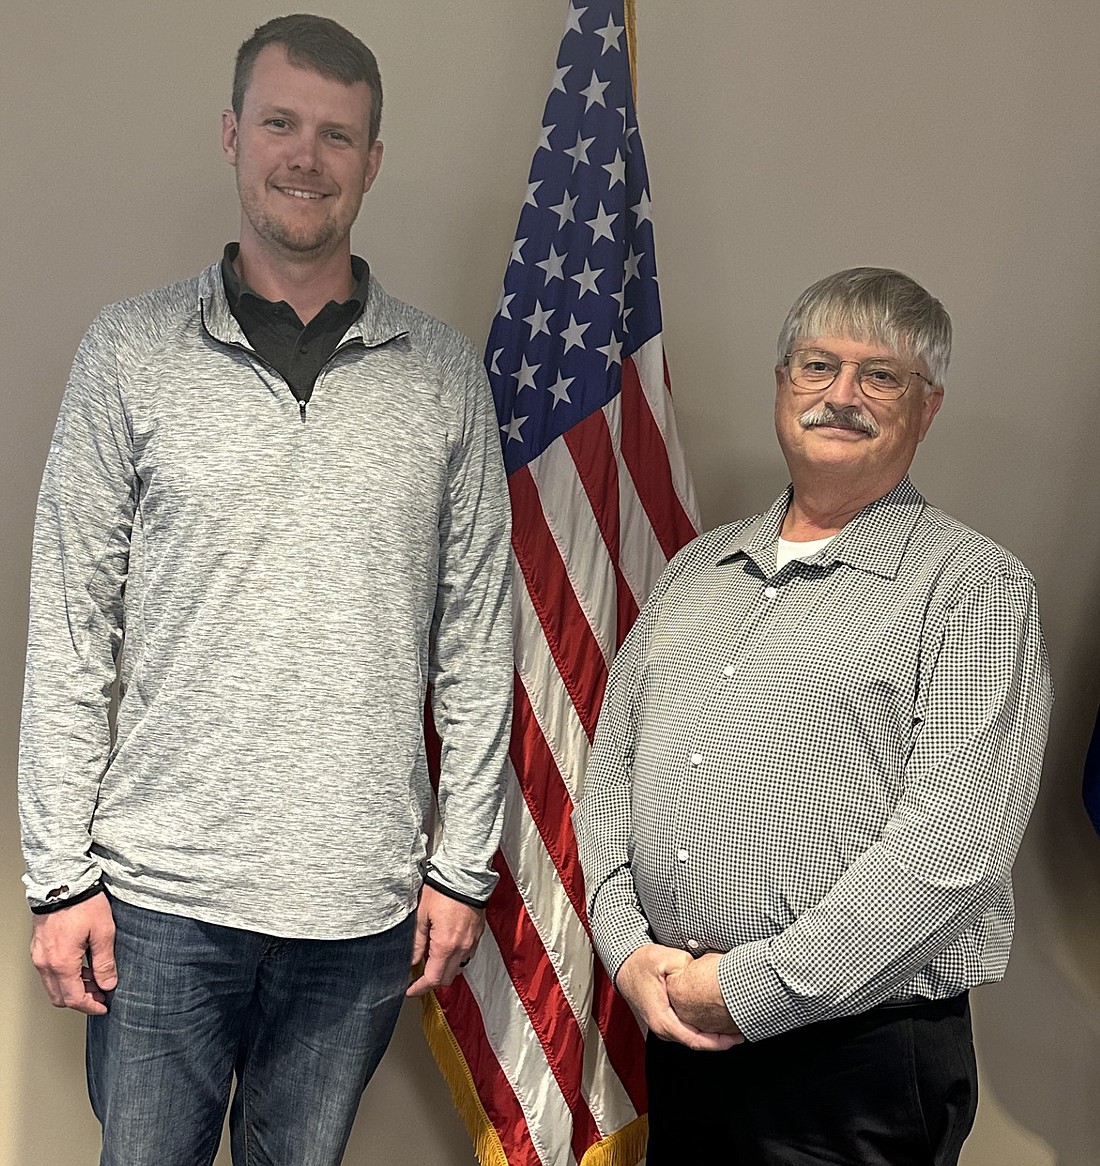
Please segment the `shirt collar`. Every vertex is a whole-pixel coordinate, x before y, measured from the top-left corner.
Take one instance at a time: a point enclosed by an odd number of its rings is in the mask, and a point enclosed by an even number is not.
[[[247,296],[265,303],[270,303],[251,289],[238,275],[234,265],[241,246],[236,242],[230,242],[225,246],[221,263],[221,273],[227,300],[231,310],[235,310],[242,296]],[[359,256],[351,255],[351,270],[356,283],[351,296],[339,306],[354,304],[359,315],[366,304],[370,279],[369,265]]]
[[[896,577],[906,546],[925,505],[925,500],[907,476],[887,494],[864,507],[842,529],[811,561],[821,568],[837,562],[891,579]],[[792,497],[792,486],[788,486],[769,510],[748,523],[723,546],[718,563],[724,563],[738,557],[749,557],[766,577],[774,573],[772,552]]]
[[[397,303],[382,288],[372,274],[367,264],[357,256],[352,256],[352,271],[358,281],[352,298],[360,300],[362,309],[344,334],[343,341],[358,340],[368,347],[375,347],[408,335],[407,320],[397,309]],[[230,243],[225,249],[221,263],[211,265],[199,277],[199,294],[203,325],[215,339],[248,348],[248,342],[230,308],[231,291],[226,276],[227,267],[238,295],[247,290],[231,266],[237,253],[238,244]]]

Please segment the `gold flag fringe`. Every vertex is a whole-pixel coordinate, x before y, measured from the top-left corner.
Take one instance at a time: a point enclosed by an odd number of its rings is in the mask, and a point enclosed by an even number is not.
[[[450,1090],[455,1107],[466,1127],[479,1163],[483,1166],[508,1166],[507,1158],[500,1139],[481,1102],[469,1067],[434,993],[428,993],[422,1001],[422,1027],[430,1050]],[[648,1131],[648,1118],[643,1114],[626,1126],[593,1145],[584,1154],[579,1166],[636,1166],[645,1154]]]
[[[429,992],[422,1000],[422,1026],[431,1052],[450,1090],[455,1107],[466,1127],[480,1166],[509,1166],[499,1137],[482,1104],[466,1060],[433,992]]]
[[[641,1115],[629,1124],[593,1145],[584,1154],[579,1166],[635,1166],[645,1156],[648,1137],[648,1120],[646,1115]]]
[[[636,63],[637,55],[635,9],[635,0],[624,0],[624,21],[628,52],[629,70],[634,101],[636,107],[637,99]]]

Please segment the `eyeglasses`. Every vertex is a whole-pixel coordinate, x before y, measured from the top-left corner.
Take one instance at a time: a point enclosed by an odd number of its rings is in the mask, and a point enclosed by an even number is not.
[[[799,349],[785,355],[790,382],[798,392],[816,393],[828,388],[836,379],[844,364],[856,365],[856,378],[862,390],[869,396],[882,399],[897,399],[906,393],[913,375],[931,385],[932,381],[914,369],[908,369],[897,362],[883,358],[871,358],[862,362],[846,361],[827,351],[815,349]]]

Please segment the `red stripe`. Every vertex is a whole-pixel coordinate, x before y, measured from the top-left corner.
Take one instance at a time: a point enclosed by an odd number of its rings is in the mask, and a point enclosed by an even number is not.
[[[513,472],[508,480],[513,512],[513,549],[551,653],[589,740],[593,737],[607,676],[606,662],[568,578],[566,568],[543,513],[537,489],[529,469],[525,466]]]
[[[637,492],[667,560],[698,533],[675,492],[664,438],[654,419],[632,359],[626,358],[622,366],[622,435],[623,457],[629,469]]]
[[[620,566],[620,525],[618,465],[604,411],[598,410],[566,432],[564,436],[595,517],[615,572],[617,603],[616,647],[620,647],[639,610]]]
[[[507,969],[572,1116],[571,1146],[578,1162],[589,1146],[600,1139],[600,1133],[582,1093],[584,1038],[554,968],[507,865],[499,852],[493,862],[501,878],[487,907],[487,922],[496,939]]]
[[[575,837],[571,824],[573,804],[566,786],[535,716],[526,690],[517,675],[514,690],[514,709],[510,756],[526,802],[537,829],[560,877],[562,887],[574,910],[587,925],[584,903],[583,877],[580,868]]]
[[[604,966],[596,955],[594,972],[593,1015],[603,1037],[609,1062],[620,1079],[627,1094],[637,1113],[642,1114],[648,1112],[648,1104],[644,1069],[645,1039],[631,1010],[621,995],[616,991]]]
[[[563,890],[587,931],[588,923],[575,837],[571,824],[572,802],[532,710],[527,692],[517,676],[511,758],[531,815],[550,856],[559,873]],[[647,1108],[644,1075],[644,1040],[632,1012],[616,991],[597,956],[595,960],[595,980],[592,1013],[604,1040],[609,1062],[622,1081],[627,1094],[638,1113],[645,1113]]]
[[[513,1089],[487,1039],[482,1016],[476,1000],[463,977],[459,976],[450,986],[436,990],[435,994],[477,1087],[479,1096],[487,1117],[500,1138],[507,1162],[512,1166],[544,1166],[532,1142],[525,1115]]]

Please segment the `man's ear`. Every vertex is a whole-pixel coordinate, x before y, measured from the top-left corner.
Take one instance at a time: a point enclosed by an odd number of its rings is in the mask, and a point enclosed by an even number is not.
[[[926,395],[923,405],[919,440],[923,441],[930,427],[935,416],[943,402],[944,390],[943,386],[933,386]]]
[[[223,152],[231,165],[236,166],[238,133],[237,118],[232,108],[222,111],[221,120],[221,135]]]
[[[368,159],[363,190],[364,194],[370,190],[377,176],[381,166],[383,153],[383,143],[377,138],[368,151]]]

